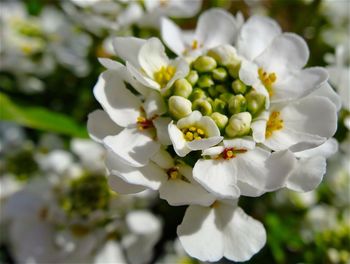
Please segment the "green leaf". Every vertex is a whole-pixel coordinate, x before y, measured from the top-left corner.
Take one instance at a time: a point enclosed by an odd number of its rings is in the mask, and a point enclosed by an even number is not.
[[[76,137],[80,137],[84,138],[88,137],[88,135],[85,126],[84,127],[75,122],[73,119],[60,113],[54,112],[42,107],[30,106],[18,101],[13,100],[4,94],[0,92],[0,120],[7,121],[12,121],[24,126],[27,127],[40,130],[58,133]]]

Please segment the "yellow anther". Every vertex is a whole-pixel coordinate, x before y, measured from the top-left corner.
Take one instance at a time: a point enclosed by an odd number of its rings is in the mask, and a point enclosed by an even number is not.
[[[203,130],[199,128],[198,127],[197,132],[200,136],[203,136],[205,134]]]
[[[270,138],[272,136],[273,132],[280,130],[283,128],[284,124],[283,120],[280,117],[280,112],[272,112],[270,115],[268,122],[267,121],[265,136],[266,138]]]
[[[192,126],[193,127],[191,127],[188,129],[192,132],[194,132],[198,129],[197,128]]]
[[[173,171],[171,172],[170,173],[170,178],[174,180],[178,178],[179,174],[178,171]]]
[[[268,92],[270,96],[273,96],[273,92],[272,85],[277,79],[277,77],[275,73],[274,72],[269,74],[268,74],[261,68],[258,69],[258,74],[260,79],[264,85]]]
[[[194,133],[189,132],[188,131],[185,135],[186,140],[191,141],[192,141],[194,137],[193,134]]]
[[[196,140],[198,140],[203,139],[199,136],[195,136],[194,139]]]
[[[228,158],[232,158],[234,155],[233,151],[231,150],[230,150],[226,152],[226,154]]]
[[[199,47],[198,42],[197,40],[193,40],[191,47],[193,51],[194,50],[197,49]]]
[[[176,71],[176,67],[170,65],[166,67],[164,66],[162,66],[158,71],[154,73],[154,78],[156,82],[160,84],[162,88],[169,82],[174,75]]]

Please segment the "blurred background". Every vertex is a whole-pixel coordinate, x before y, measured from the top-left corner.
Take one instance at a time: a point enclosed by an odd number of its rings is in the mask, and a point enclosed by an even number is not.
[[[153,0],[153,5],[147,5],[149,1],[107,0],[1,0],[0,7],[0,205],[1,210],[0,227],[0,263],[201,263],[186,255],[176,239],[176,226],[181,223],[186,207],[170,207],[153,192],[142,192],[137,195],[119,195],[109,190],[105,174],[103,148],[89,139],[86,130],[87,114],[100,107],[93,96],[92,89],[99,75],[105,69],[97,62],[99,57],[116,58],[111,47],[111,40],[114,36],[159,37],[159,27],[157,19],[160,15],[171,16],[183,29],[193,29],[200,14],[210,7],[222,7],[234,14],[241,12],[245,18],[257,14],[269,16],[278,21],[284,31],[297,33],[307,41],[311,52],[308,66],[323,66],[328,70],[332,87],[340,94],[343,106],[339,114],[338,128],[335,138],[339,143],[339,151],[328,160],[327,172],[323,182],[315,191],[303,194],[283,190],[278,192],[266,194],[259,198],[240,198],[240,205],[250,215],[262,222],[268,231],[267,245],[247,263],[350,263],[350,53],[350,0],[207,0],[199,1],[197,10],[175,12],[163,8],[161,0]],[[231,263],[225,259],[219,263]]]

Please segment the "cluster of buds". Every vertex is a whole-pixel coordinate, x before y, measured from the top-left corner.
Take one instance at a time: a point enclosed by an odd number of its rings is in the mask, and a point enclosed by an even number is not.
[[[265,96],[257,91],[252,87],[244,83],[238,76],[241,62],[233,50],[229,59],[222,59],[220,55],[220,49],[212,49],[205,55],[200,56],[190,64],[190,70],[188,75],[184,78],[177,80],[171,88],[165,95],[168,99],[169,112],[174,119],[180,119],[187,116],[197,109],[204,116],[209,116],[216,124],[220,130],[222,135],[231,138],[247,135],[251,132],[250,126],[252,119],[260,113],[264,109],[265,103]],[[228,46],[220,47],[227,49],[232,46]]]

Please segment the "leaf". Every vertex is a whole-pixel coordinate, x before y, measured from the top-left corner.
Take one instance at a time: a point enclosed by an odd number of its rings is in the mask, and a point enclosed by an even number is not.
[[[78,137],[86,138],[88,135],[85,127],[81,126],[69,117],[63,114],[51,111],[45,108],[33,106],[29,106],[20,102],[14,101],[4,94],[0,92],[0,120],[12,121],[24,126],[35,129],[63,134]]]

